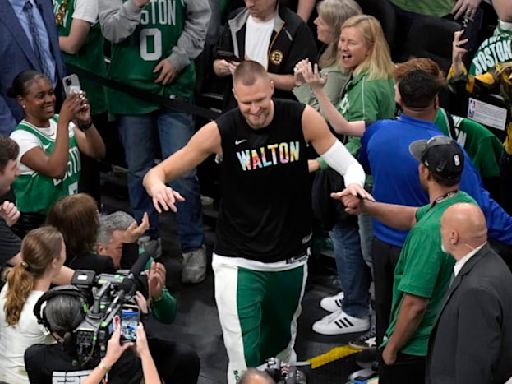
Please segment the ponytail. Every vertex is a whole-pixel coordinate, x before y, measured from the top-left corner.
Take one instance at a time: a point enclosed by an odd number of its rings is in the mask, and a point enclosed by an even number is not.
[[[8,285],[6,295],[6,301],[4,307],[7,324],[14,327],[18,322],[21,316],[21,312],[28,297],[33,289],[35,280],[33,274],[29,272],[26,262],[22,261],[8,272],[7,281]]]
[[[7,282],[6,301],[3,309],[5,312],[6,320],[9,325],[14,327],[19,322],[22,310],[28,298],[34,287],[36,279],[40,279],[54,260],[60,256],[62,250],[63,242],[62,235],[53,227],[49,226],[45,226],[28,232],[21,245],[21,255],[22,261],[11,270],[7,276]]]

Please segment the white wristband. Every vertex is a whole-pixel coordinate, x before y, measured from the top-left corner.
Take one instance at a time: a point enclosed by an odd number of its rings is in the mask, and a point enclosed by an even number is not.
[[[336,140],[335,142],[322,156],[328,165],[342,175],[346,186],[350,184],[356,183],[363,187],[366,177],[362,167],[339,140]]]

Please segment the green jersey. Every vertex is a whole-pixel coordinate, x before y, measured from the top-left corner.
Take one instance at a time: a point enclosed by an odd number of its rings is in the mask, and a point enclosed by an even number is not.
[[[186,12],[183,0],[152,0],[143,9],[140,16],[140,22],[133,33],[122,42],[112,45],[112,60],[109,69],[109,76],[113,79],[143,90],[169,98],[176,97],[183,98],[188,100],[192,97],[195,84],[195,69],[193,63],[184,68],[170,84],[154,83],[160,73],[153,71],[160,61],[170,55],[183,30]],[[107,91],[110,112],[116,114],[146,114],[157,110],[160,106],[123,93],[109,89]]]
[[[454,5],[454,0],[391,0],[394,5],[403,10],[423,15],[430,16],[442,17],[448,15],[451,11]]]
[[[85,41],[77,54],[68,54],[62,51],[64,62],[94,73],[98,75],[106,77],[107,73],[103,51],[104,41],[98,21],[97,7],[94,15],[91,15],[93,20],[83,20],[90,23],[90,29]],[[54,14],[57,15],[58,31],[59,36],[68,36],[70,33],[71,25],[77,2],[90,0],[53,0]],[[86,78],[82,77],[80,81],[81,88],[85,91],[90,104],[92,114],[99,114],[107,111],[106,97],[104,88],[100,85]]]
[[[394,277],[391,320],[383,342],[384,346],[395,329],[401,304],[405,294],[410,294],[424,298],[428,300],[426,311],[420,324],[414,334],[400,351],[401,353],[419,356],[427,356],[428,341],[438,313],[453,274],[454,258],[441,250],[440,220],[446,209],[454,204],[463,202],[477,204],[467,193],[458,192],[435,203],[421,207],[417,210],[416,217],[417,223],[410,231],[406,239],[395,268]]]
[[[375,121],[393,117],[395,112],[394,89],[394,83],[392,79],[372,80],[368,80],[367,73],[363,72],[351,78],[346,84],[342,94],[342,98],[337,108],[347,121]],[[356,155],[361,145],[359,137],[355,137],[349,136],[346,147],[352,155]]]
[[[454,137],[450,134],[449,129],[450,124],[445,110],[441,107],[437,113],[435,123],[440,130],[446,135],[450,136],[460,144],[467,152],[476,168],[482,177],[497,177],[501,174],[498,162],[503,148],[500,141],[494,134],[481,124],[473,120],[452,115],[453,125]]]
[[[13,185],[13,189],[16,195],[16,205],[21,212],[44,213],[59,199],[72,194],[77,193],[78,183],[80,172],[80,154],[72,126],[69,129],[69,147],[67,169],[66,175],[61,179],[55,179],[41,174],[34,171],[20,174],[16,179]],[[29,123],[24,120],[16,126],[16,131],[21,130],[29,133],[35,136],[39,141],[44,152],[48,155],[53,153],[55,145],[55,138],[48,136]],[[56,132],[57,126],[58,115],[54,115],[50,122]]]
[[[499,24],[495,30],[493,35],[484,41],[478,49],[473,58],[470,66],[469,73],[470,76],[477,76],[489,71],[495,69],[497,63],[503,63],[512,61],[512,30],[503,29]]]

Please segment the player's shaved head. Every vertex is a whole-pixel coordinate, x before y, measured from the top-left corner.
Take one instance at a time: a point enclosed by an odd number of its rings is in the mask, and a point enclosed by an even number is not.
[[[270,81],[269,75],[263,66],[259,63],[255,61],[248,60],[240,63],[235,70],[233,74],[233,81],[234,87],[238,83],[248,86],[254,85],[259,79]]]

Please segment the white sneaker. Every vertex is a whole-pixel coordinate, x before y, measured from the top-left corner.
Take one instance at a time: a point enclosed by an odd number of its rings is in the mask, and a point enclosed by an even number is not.
[[[360,332],[367,331],[370,327],[370,322],[369,318],[362,318],[352,317],[340,310],[340,311],[329,315],[313,324],[312,329],[316,332],[323,335],[339,335]]]
[[[331,297],[329,297],[323,298],[320,302],[320,306],[327,311],[333,313],[338,311],[342,309],[343,300],[344,296],[343,292],[341,292]]]

